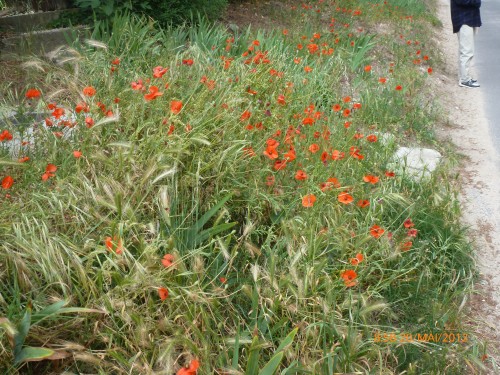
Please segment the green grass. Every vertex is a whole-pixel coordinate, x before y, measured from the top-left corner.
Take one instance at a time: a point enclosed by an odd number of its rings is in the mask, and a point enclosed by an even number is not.
[[[28,105],[44,111],[50,102],[74,114],[75,123],[67,137],[60,138],[53,132],[69,130],[41,124],[31,145],[22,150],[29,162],[13,162],[4,143],[0,143],[0,179],[10,175],[15,183],[2,194],[0,209],[0,313],[5,330],[0,330],[1,368],[35,374],[61,370],[98,373],[174,373],[197,357],[201,373],[289,374],[380,373],[448,374],[481,367],[482,344],[471,335],[466,343],[385,343],[376,341],[376,333],[421,333],[463,332],[460,307],[476,273],[456,197],[455,183],[444,164],[430,179],[416,182],[398,170],[390,176],[391,158],[398,145],[434,142],[432,124],[440,120],[426,84],[435,60],[428,17],[417,8],[410,23],[405,16],[412,2],[381,6],[381,14],[370,15],[371,4],[359,1],[360,15],[323,4],[288,10],[288,34],[247,29],[232,36],[226,29],[201,22],[200,27],[159,30],[148,20],[119,15],[114,20],[113,33],[107,24],[97,25],[92,40],[52,56],[59,65],[40,60],[27,65],[45,71],[44,79],[28,86],[43,88],[41,98],[29,101],[19,92],[17,103],[1,104],[26,110]],[[31,345],[74,354],[58,362],[14,360],[14,354]],[[42,321],[22,322],[32,304],[33,314],[63,299],[67,306],[94,310],[70,310],[68,314],[50,314]],[[275,161],[284,160],[292,145],[296,158],[277,171]],[[271,140],[277,141],[277,160],[263,154]],[[341,276],[347,269],[356,271],[355,285],[349,286]],[[389,24],[383,34],[371,31],[380,16]],[[164,94],[148,102],[144,97],[153,84]],[[58,166],[54,176],[42,181],[48,163]],[[312,194],[317,198],[312,207],[302,206],[303,197]],[[158,65],[169,69],[160,79],[151,76]],[[349,204],[339,203],[338,196],[346,192],[355,199]],[[79,102],[87,102],[90,112],[74,112]],[[173,265],[166,267],[161,263],[165,253],[173,256]],[[133,90],[130,84],[141,79],[146,91]],[[84,96],[83,87],[95,86],[96,96]],[[19,338],[17,352],[9,345],[9,335]],[[180,112],[170,110],[173,101],[183,101]],[[385,230],[379,237],[371,234],[376,224]],[[160,300],[159,288],[168,288],[168,298]],[[380,178],[374,185],[362,179],[370,175]],[[409,236],[409,218],[419,233]],[[363,261],[353,266],[351,259],[363,253]],[[335,176],[339,185],[320,186]],[[298,181],[295,176],[300,169],[308,176]],[[87,128],[85,118],[90,116],[96,124]],[[369,200],[367,208],[356,205],[359,200]],[[385,133],[392,134],[392,140],[383,143]],[[327,21],[335,17],[334,31]],[[310,152],[313,143],[320,151]]]

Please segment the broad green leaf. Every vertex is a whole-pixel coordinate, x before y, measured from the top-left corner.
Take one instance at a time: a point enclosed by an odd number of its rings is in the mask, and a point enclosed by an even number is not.
[[[281,352],[272,357],[269,362],[265,365],[259,373],[259,375],[273,375],[276,371],[280,364],[283,358],[284,354],[285,353]]]
[[[95,309],[76,307],[64,307],[69,301],[63,300],[55,303],[37,312],[32,315],[32,325],[34,325],[49,317],[56,315],[68,313],[106,313],[101,310]]]
[[[195,233],[198,233],[203,227],[222,207],[227,201],[231,198],[232,194],[230,194],[226,196],[209,210],[200,218],[196,222],[193,227]]]
[[[285,349],[292,343],[298,331],[298,328],[295,328],[283,339],[276,351],[276,353],[277,353],[284,350]]]
[[[55,354],[55,351],[50,349],[38,347],[28,347],[24,347],[16,356],[13,363],[18,364],[23,362],[38,361],[45,359]]]
[[[233,227],[238,223],[234,222],[232,223],[226,223],[218,225],[212,228],[207,229],[198,233],[197,240],[198,242],[202,242],[210,237],[225,231]]]
[[[14,337],[14,354],[16,358],[21,352],[23,345],[30,328],[31,324],[31,302],[29,302],[26,308],[25,314],[20,322],[17,327],[18,333]]]
[[[34,324],[42,320],[47,317],[56,313],[64,306],[69,302],[65,300],[61,300],[61,301],[56,302],[51,305],[48,306],[43,309],[32,314],[32,324]]]
[[[245,375],[257,375],[258,371],[258,365],[261,346],[258,335],[255,335],[253,338],[252,343],[249,349],[249,353],[246,367],[245,371]]]

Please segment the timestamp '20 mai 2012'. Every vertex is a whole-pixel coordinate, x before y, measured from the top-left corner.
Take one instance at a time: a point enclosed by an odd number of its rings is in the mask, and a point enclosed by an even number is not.
[[[373,336],[374,342],[383,343],[404,343],[417,342],[440,343],[464,343],[468,342],[468,333],[448,332],[444,332],[434,333],[430,332],[424,333],[396,333],[378,332],[374,332]]]

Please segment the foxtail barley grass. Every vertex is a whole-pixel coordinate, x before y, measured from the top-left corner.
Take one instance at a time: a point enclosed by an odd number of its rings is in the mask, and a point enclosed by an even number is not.
[[[250,28],[233,32],[200,19],[198,27],[159,30],[152,21],[118,14],[112,24],[97,24],[89,41],[53,52],[50,62],[35,59],[24,65],[31,72],[44,72],[44,81],[32,81],[26,92],[7,105],[44,112],[48,119],[36,125],[33,140],[14,161],[6,145],[10,136],[18,138],[17,128],[6,123],[0,148],[1,211],[0,220],[0,324],[0,368],[36,374],[62,370],[106,374],[236,373],[255,374],[337,373],[432,374],[458,374],[484,367],[480,359],[485,349],[460,324],[464,298],[474,276],[474,264],[464,230],[460,225],[455,189],[445,164],[429,178],[416,181],[395,167],[392,157],[398,145],[433,142],[432,124],[439,119],[425,85],[437,60],[426,13],[415,2],[379,3],[358,0],[335,5],[326,2],[307,5],[291,4],[286,11],[289,28],[265,32]],[[462,334],[462,339],[448,344],[438,340],[400,340],[409,336],[450,333]],[[25,318],[63,300],[66,314],[51,312],[41,322]],[[17,353],[9,342],[16,339]],[[14,357],[24,349],[25,357]]]

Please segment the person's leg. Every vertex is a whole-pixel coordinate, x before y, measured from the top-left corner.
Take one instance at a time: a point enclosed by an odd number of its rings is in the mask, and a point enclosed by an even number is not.
[[[465,25],[463,25],[458,33],[459,45],[459,76],[460,82],[466,82],[472,79],[471,72],[471,65],[474,54],[474,40],[475,28]]]

